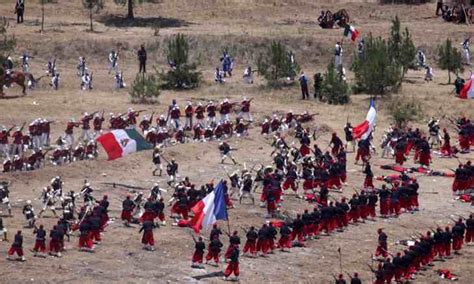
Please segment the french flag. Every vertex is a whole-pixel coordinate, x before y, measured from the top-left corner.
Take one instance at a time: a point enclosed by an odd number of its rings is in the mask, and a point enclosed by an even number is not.
[[[372,132],[373,132],[375,124],[376,124],[376,115],[375,100],[371,99],[370,103],[370,107],[366,117],[366,120],[353,128],[353,135],[354,139],[359,139],[363,140],[367,139]]]
[[[471,78],[464,84],[463,88],[460,93],[459,98],[464,99],[474,99],[474,75],[471,75]]]
[[[224,188],[225,186],[221,180],[212,192],[208,194],[205,198],[198,202],[191,210],[194,214],[193,218],[188,225],[193,228],[196,233],[199,233],[202,228],[206,229],[213,225],[218,220],[228,220],[227,208],[225,203],[224,192]]]

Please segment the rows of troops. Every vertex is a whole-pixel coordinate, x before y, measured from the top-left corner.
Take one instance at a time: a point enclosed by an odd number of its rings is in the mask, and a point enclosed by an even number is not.
[[[342,232],[352,223],[364,223],[370,220],[375,220],[377,199],[370,190],[367,197],[364,191],[358,196],[354,196],[347,204],[344,197],[338,202],[319,200],[312,212],[305,210],[294,219],[284,214],[282,220],[268,221],[258,229],[254,227],[242,228],[247,239],[242,252],[252,257],[272,253],[276,249],[283,250],[305,245],[308,240],[316,239],[323,235],[330,235],[336,232]],[[45,187],[40,198],[44,202],[39,217],[48,209],[57,217],[55,202],[60,202],[63,213],[58,222],[49,232],[49,247],[46,246],[47,233],[43,225],[37,226],[35,222],[37,218],[30,200],[22,207],[26,220],[36,236],[33,252],[35,256],[46,257],[46,252],[59,258],[64,250],[65,239],[69,240],[74,231],[78,231],[79,235],[78,244],[80,249],[86,251],[94,251],[95,246],[100,244],[109,219],[108,212],[109,202],[106,194],[101,200],[96,200],[93,195],[94,191],[89,183],[85,183],[80,192],[63,193],[63,182],[60,177],[54,177],[49,186]],[[452,229],[448,227],[443,230],[438,227],[432,236],[430,231],[418,241],[412,242],[402,256],[399,252],[390,261],[387,243],[387,236],[379,229],[379,244],[375,253],[375,257],[381,257],[381,264],[374,271],[377,283],[384,283],[394,277],[398,281],[402,279],[414,279],[416,273],[423,267],[431,264],[435,256],[450,258],[452,248],[457,253],[462,247],[463,237],[467,243],[472,242],[474,231],[474,221],[472,215],[464,224],[462,219],[458,220]],[[166,192],[155,183],[146,199],[141,191],[133,199],[129,194],[122,203],[122,212],[120,217],[128,228],[131,223],[141,223],[143,249],[154,250],[155,244],[153,230],[161,225],[154,221],[159,218],[162,226],[166,224],[164,211],[165,205],[161,192]],[[186,207],[192,206],[214,188],[212,182],[203,186],[197,191],[186,177],[182,182],[174,184],[175,192],[169,202],[175,201],[171,208],[171,215],[182,214],[182,219],[176,223],[179,227],[188,216],[181,210],[187,210],[183,205],[181,196],[185,191],[190,203]],[[218,265],[223,244],[219,237],[222,231],[215,225],[209,238],[208,251],[204,258],[206,245],[202,236],[195,240],[195,250],[192,257],[192,267],[201,268],[204,260],[208,262],[213,261]],[[233,272],[238,278],[239,272],[240,237],[236,230],[229,237],[229,245],[224,255],[229,263],[224,274],[227,280]],[[12,259],[16,253],[19,259],[24,261],[22,232],[18,231],[8,252],[8,258]],[[277,167],[273,171],[266,167],[267,174],[260,185],[271,189]],[[416,198],[406,199],[406,212],[418,206]],[[226,204],[231,207],[230,190],[225,182]],[[8,183],[2,186],[2,200],[8,199]],[[385,201],[381,193],[380,216],[384,216],[383,202],[390,203],[394,200]],[[76,204],[78,197],[83,198],[83,206],[77,211]],[[0,229],[7,240],[6,229],[1,221]],[[416,182],[412,180],[403,182],[399,190],[406,184],[410,186]],[[368,199],[368,204],[363,204],[363,199]],[[379,191],[383,192],[387,188],[383,186]],[[339,276],[336,281],[343,280]],[[358,279],[356,274],[352,279]]]
[[[243,169],[241,173],[229,174],[229,187],[225,181],[225,199],[228,207],[232,207],[232,197],[238,192],[240,202],[246,198],[250,198],[254,204],[253,194],[256,188],[263,188],[259,199],[267,209],[267,217],[276,217],[281,214],[279,209],[282,205],[284,190],[292,189],[297,191],[300,180],[303,184],[304,196],[308,201],[317,202],[313,213],[305,212],[282,230],[283,243],[289,244],[284,236],[290,236],[299,243],[306,237],[316,235],[320,232],[331,233],[334,229],[342,230],[349,221],[356,222],[375,215],[375,206],[379,200],[381,217],[397,216],[403,211],[409,212],[418,209],[418,185],[415,179],[404,173],[383,178],[389,185],[376,190],[373,184],[373,176],[368,158],[363,158],[363,171],[366,176],[361,193],[353,196],[348,202],[343,198],[338,202],[329,201],[329,190],[341,189],[347,178],[345,172],[346,155],[343,141],[334,133],[329,146],[330,151],[322,152],[316,144],[311,148],[311,131],[296,125],[295,136],[300,142],[301,148],[289,147],[282,136],[276,132],[273,145],[275,150],[272,154],[274,165],[270,167],[253,168],[249,170]],[[146,249],[154,249],[153,228],[158,226],[155,222],[156,217],[164,224],[165,219],[164,212],[165,205],[161,194],[164,190],[155,184],[147,199],[139,192],[133,199],[130,195],[123,201],[121,217],[126,225],[135,222],[142,223],[143,236],[141,241]],[[80,232],[79,242],[82,249],[91,250],[94,242],[101,242],[100,230],[106,226],[108,201],[106,196],[95,207],[90,184],[85,184],[81,194],[84,199],[84,205],[80,210],[76,220],[69,223]],[[169,179],[168,185],[175,189],[169,204],[178,225],[185,226],[190,214],[190,209],[202,198],[213,189],[213,184],[208,184],[196,190],[187,178],[178,183],[178,163],[172,159],[166,169]],[[57,181],[53,181],[43,192],[43,210],[55,208],[54,200],[67,200],[63,207],[67,216],[74,201],[79,196],[72,192],[65,199],[58,190]],[[233,244],[228,255],[233,264],[225,274],[238,274],[238,246]],[[228,156],[235,162],[231,154],[232,149],[226,141],[219,144],[223,163]],[[211,240],[207,260],[215,259],[216,249],[218,242]],[[256,239],[256,247],[263,251],[271,248],[263,235],[259,247]],[[30,212],[31,202],[26,202],[25,216]],[[195,256],[195,265],[199,265],[199,250]],[[58,255],[56,245],[54,241],[52,253]],[[3,189],[2,200],[9,199]],[[27,219],[34,222],[35,218],[30,215]],[[18,251],[13,248],[11,255]],[[303,226],[298,225],[300,218]],[[54,233],[53,236],[62,234]]]
[[[220,140],[234,135],[239,136],[246,136],[249,124],[254,121],[250,109],[251,99],[244,98],[240,103],[231,103],[227,98],[219,104],[209,101],[204,107],[201,102],[195,106],[188,101],[183,114],[174,99],[169,107],[167,115],[161,115],[154,120],[154,112],[149,116],[143,114],[142,119],[138,124],[139,116],[142,110],[137,111],[130,109],[124,113],[115,114],[111,113],[108,121],[110,130],[121,129],[140,128],[147,141],[154,145],[160,144],[166,146],[176,143],[184,143],[190,141],[199,141]],[[60,165],[78,160],[93,159],[98,156],[96,138],[103,134],[104,111],[100,112],[84,113],[79,122],[73,118],[68,121],[63,135],[56,140],[54,149],[50,149],[51,141],[51,126],[55,121],[41,118],[36,119],[28,125],[27,133],[23,133],[26,123],[20,127],[2,128],[0,135],[0,156],[4,157],[3,172],[34,170],[44,165],[47,152],[51,152],[49,159],[53,165]],[[286,124],[301,123],[311,120],[312,116],[307,113],[294,116],[291,112],[287,115]],[[239,108],[235,122],[231,122],[230,116],[238,104]],[[77,144],[74,132],[74,128],[82,128]],[[272,118],[272,126],[280,118]],[[269,124],[267,118],[263,123],[264,127]],[[191,136],[187,131],[192,131]],[[32,154],[27,154],[30,149]],[[280,121],[279,126],[283,125]]]

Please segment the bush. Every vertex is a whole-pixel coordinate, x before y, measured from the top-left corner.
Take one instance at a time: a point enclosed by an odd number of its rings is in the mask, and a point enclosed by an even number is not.
[[[393,101],[389,104],[389,111],[391,118],[397,127],[405,127],[409,122],[420,120],[423,114],[421,105],[418,101],[413,98],[410,100],[406,100],[406,98],[399,98]]]
[[[5,17],[1,17],[0,20],[0,66],[8,56],[10,54],[13,52],[16,45],[16,41],[14,37],[9,37],[7,34],[7,30],[9,26],[8,21]]]
[[[463,72],[462,57],[461,52],[456,48],[452,46],[452,42],[448,37],[444,43],[438,46],[438,56],[439,54],[438,64],[441,69],[448,71],[448,84],[452,83],[451,82],[451,71],[457,75],[459,71]]]
[[[143,103],[152,104],[158,102],[158,98],[160,94],[160,85],[156,76],[152,75],[146,75],[142,73],[139,73],[131,85],[131,88],[129,92],[131,99],[131,103]]]
[[[392,21],[392,25],[390,33],[390,37],[388,41],[388,50],[391,61],[397,63],[401,68],[401,78],[402,80],[408,69],[414,67],[414,63],[416,54],[416,48],[411,38],[408,28],[406,28],[402,34],[401,31],[401,25],[398,16]]]
[[[288,81],[292,82],[299,72],[300,68],[296,61],[293,53],[288,51],[287,51],[286,47],[279,42],[273,41],[264,53],[260,54],[257,60],[257,64],[258,72],[264,76],[268,82],[268,85],[272,87],[277,87],[282,85],[282,79]]]
[[[166,72],[159,72],[158,76],[163,83],[162,83],[161,87],[165,89],[191,89],[199,86],[201,79],[201,73],[196,70],[196,64],[188,64],[188,57],[189,47],[188,42],[184,35],[178,34],[175,38],[170,40],[167,45],[166,54],[168,62],[171,68]]]
[[[323,100],[324,100],[330,104],[345,104],[350,101],[349,94],[349,87],[348,85],[335,70],[335,66],[332,61],[328,66],[322,84],[322,88],[321,92]]]
[[[358,57],[355,57],[352,67],[355,74],[356,83],[355,90],[357,92],[364,92],[376,95],[383,95],[389,92],[394,91],[398,88],[401,82],[401,65],[397,62],[392,62],[389,56],[388,44],[381,37],[373,38],[371,34],[365,41],[365,54],[362,60]]]

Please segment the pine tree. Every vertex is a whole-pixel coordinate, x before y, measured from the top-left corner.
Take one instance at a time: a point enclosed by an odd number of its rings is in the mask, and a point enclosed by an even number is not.
[[[158,75],[163,82],[162,87],[166,89],[189,89],[198,87],[201,80],[201,73],[196,70],[196,64],[192,64],[188,63],[189,57],[189,46],[188,41],[184,35],[179,34],[172,39],[168,41],[166,52],[166,56],[171,69],[166,72],[162,72]]]
[[[97,13],[104,8],[104,0],[82,0],[82,1],[84,8],[88,9],[89,10],[90,22],[90,31],[93,31],[93,12]]]
[[[135,5],[141,4],[144,2],[146,2],[146,0],[114,0],[114,1],[116,4],[124,6],[127,5],[127,19],[132,20],[134,19],[134,9]]]
[[[401,33],[401,23],[397,15],[393,21],[392,19],[392,26],[390,32],[390,37],[388,41],[388,53],[391,61],[399,65],[401,69],[401,80],[412,65],[416,55],[416,49],[411,37],[409,30],[406,27],[403,33]]]
[[[328,66],[322,84],[322,89],[321,91],[323,99],[330,104],[344,104],[348,103],[350,99],[349,96],[349,86],[341,77],[336,71],[333,61]]]
[[[373,38],[371,34],[365,41],[365,53],[364,60],[360,60],[357,56],[355,59],[352,68],[355,73],[356,84],[355,89],[359,92],[365,92],[376,95],[383,95],[393,90],[401,84],[401,69],[400,65],[397,61],[393,62],[389,55],[391,51],[393,55],[395,51],[393,48],[390,52],[387,43],[381,37]]]
[[[10,54],[13,52],[16,45],[16,39],[13,37],[7,35],[7,31],[9,26],[8,21],[5,17],[1,17],[3,18],[0,18],[0,68],[3,71],[2,65],[8,56]]]
[[[264,54],[260,54],[257,60],[257,64],[258,72],[266,78],[270,85],[279,85],[279,80],[284,79],[288,79],[293,80],[299,72],[300,68],[296,61],[293,53],[288,51],[287,51],[286,47],[279,42],[273,41]]]
[[[452,46],[452,41],[448,37],[444,43],[438,46],[438,56],[439,54],[438,64],[441,69],[448,71],[448,84],[451,84],[451,72],[458,74],[458,72],[463,71],[462,58],[461,52],[457,50],[457,48]]]
[[[160,85],[156,76],[152,75],[148,75],[143,73],[138,73],[135,79],[132,83],[129,93],[131,98],[131,103],[155,103],[160,94]]]

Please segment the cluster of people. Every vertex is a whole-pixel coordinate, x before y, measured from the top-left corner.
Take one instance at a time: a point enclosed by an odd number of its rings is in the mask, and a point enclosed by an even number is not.
[[[27,224],[25,228],[32,229],[35,239],[34,247],[31,249],[35,257],[46,257],[46,253],[52,256],[61,257],[65,249],[64,242],[70,240],[74,232],[78,230],[78,246],[80,250],[94,251],[94,244],[100,244],[101,240],[101,235],[108,223],[108,212],[109,202],[106,194],[101,200],[96,200],[92,194],[93,190],[89,182],[85,182],[79,194],[71,191],[67,193],[63,191],[64,181],[58,176],[52,179],[49,185],[43,188],[40,198],[43,207],[37,215],[31,201],[28,199],[23,207],[22,212],[26,220]],[[25,261],[23,246],[23,234],[20,229],[15,235],[12,245],[7,254],[7,259]],[[58,220],[57,224],[52,227],[48,234],[46,228],[41,224],[37,226],[37,219],[41,218],[43,213],[49,209]],[[77,202],[77,198],[83,198],[83,205],[78,209]],[[0,219],[1,226],[6,238],[6,228]],[[59,217],[56,211],[57,207],[63,211]],[[48,246],[46,242],[49,235],[49,241]]]
[[[415,279],[417,273],[422,269],[433,265],[434,259],[447,259],[451,258],[451,252],[454,251],[454,254],[458,254],[464,243],[470,243],[474,242],[474,218],[472,213],[469,218],[464,221],[461,217],[456,221],[452,227],[448,226],[444,228],[439,227],[434,230],[427,231],[425,235],[421,234],[411,237],[411,239],[399,241],[399,244],[407,246],[403,253],[397,251],[396,255],[390,253],[388,247],[388,235],[381,229],[378,230],[378,245],[375,254],[375,258],[380,258],[380,262],[376,268],[370,267],[375,275],[375,279],[374,283],[380,284],[389,283],[393,280],[397,282],[407,281]]]
[[[185,143],[189,141],[198,141],[221,140],[235,135],[239,137],[247,135],[248,126],[253,120],[250,110],[251,100],[244,97],[240,103],[239,110],[234,122],[232,122],[231,115],[238,102],[230,102],[227,98],[217,105],[211,100],[205,106],[200,102],[196,105],[189,101],[187,102],[183,112],[182,112],[175,99],[169,107],[167,115],[161,115],[156,118],[156,125],[153,125],[153,112],[151,116],[144,115],[139,124],[139,126],[148,142],[154,145],[161,144],[166,146],[172,143]],[[181,118],[184,117],[184,122]],[[187,133],[189,130],[191,134]]]
[[[38,169],[45,164],[46,160],[50,160],[53,165],[59,165],[85,159],[94,159],[98,156],[96,139],[101,132],[101,127],[103,119],[103,112],[101,116],[97,112],[92,114],[84,113],[81,122],[77,122],[73,119],[67,122],[65,134],[56,141],[55,145],[51,145],[51,125],[55,121],[41,118],[36,119],[28,125],[28,129],[25,134],[23,132],[26,122],[20,127],[13,127],[9,129],[3,128],[0,134],[0,155],[4,157],[3,168],[3,172],[21,171]],[[74,133],[74,128],[82,126],[82,132],[79,143],[75,144]],[[93,119],[95,132],[90,132],[90,123]],[[51,151],[51,155],[46,159],[46,154]],[[9,144],[9,137],[13,138]]]

